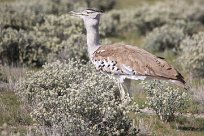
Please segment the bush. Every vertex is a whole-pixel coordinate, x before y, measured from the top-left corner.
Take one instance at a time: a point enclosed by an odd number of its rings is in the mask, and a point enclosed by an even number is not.
[[[44,16],[52,14],[53,15],[60,15],[67,14],[69,11],[79,9],[77,8],[82,7],[86,8],[87,6],[104,9],[112,9],[115,4],[115,0],[106,0],[106,2],[97,0],[91,0],[93,1],[87,0],[37,0],[33,0],[35,1],[27,0],[20,0],[22,1],[6,2],[1,2],[0,9],[0,18],[1,18],[0,22],[0,26],[4,28],[12,27],[14,29],[18,29],[16,30],[23,29],[32,29],[32,27],[37,25],[38,24],[42,24],[44,21]]]
[[[77,1],[78,2],[74,4],[72,3],[76,1],[68,0],[48,0],[42,1],[38,0],[34,1],[29,1],[23,0],[19,2],[3,3],[0,7],[0,19],[0,31],[1,29],[0,35],[2,35],[0,43],[0,58],[5,63],[11,64],[14,63],[19,63],[24,64],[28,66],[42,66],[45,62],[49,62],[60,59],[61,60],[67,60],[71,58],[78,58],[86,60],[88,59],[86,48],[86,39],[83,33],[85,32],[84,27],[82,21],[69,15],[65,14],[69,11],[78,6],[81,1]],[[12,38],[8,39],[12,34]],[[83,1],[82,5],[86,3]]]
[[[73,4],[74,1],[70,0],[51,0],[39,1],[41,0],[32,1],[22,0],[22,1],[7,3],[1,3],[0,8],[0,33],[1,37],[0,44],[0,59],[5,63],[11,64],[14,63],[19,63],[24,64],[28,66],[42,66],[45,62],[58,59],[62,51],[66,50],[66,56],[62,59],[67,58],[72,58],[77,56],[80,58],[87,59],[86,50],[85,51],[86,45],[84,47],[85,39],[82,33],[82,22],[69,16],[65,15],[59,15],[66,13],[79,4]],[[54,14],[56,15],[49,15]]]
[[[40,123],[40,125],[49,130],[52,130],[63,135],[114,135],[135,134],[136,130],[127,115],[128,111],[132,109],[128,106],[121,103],[119,95],[119,91],[115,83],[110,80],[105,76],[95,72],[94,68],[89,63],[85,65],[80,62],[71,61],[67,64],[63,64],[58,61],[53,63],[45,65],[42,70],[35,73],[32,72],[26,76],[28,77],[19,85],[18,91],[20,96],[31,105],[32,109],[31,116]]]
[[[180,45],[182,51],[180,57],[179,61],[183,62],[181,63],[184,69],[185,69],[189,72],[191,72],[192,76],[195,77],[204,77],[204,32],[199,32],[201,33],[195,34],[191,37],[187,37],[182,41],[181,46]]]
[[[0,22],[0,26],[4,28],[6,28],[10,27],[17,30],[21,29],[28,30],[32,29],[32,27],[43,23],[44,21],[44,16],[46,15],[53,14],[58,15],[67,13],[74,8],[76,8],[73,6],[78,4],[73,4],[73,1],[71,0],[43,0],[45,1],[37,0],[32,1],[28,0],[22,0],[20,1],[5,3],[1,3],[0,8],[0,18],[1,18]]]
[[[116,0],[102,0],[104,1],[98,0],[85,0],[87,5],[89,8],[93,8],[93,7],[98,9],[105,10],[109,10],[113,9],[114,5],[115,7]]]
[[[6,29],[3,29],[0,33],[1,40],[0,41],[0,59],[3,60],[3,63],[7,63],[10,65],[14,63],[14,64],[18,64],[18,63],[22,64],[26,64],[32,66],[39,66],[43,64],[46,60],[46,55],[49,51],[49,49],[34,35],[30,33],[26,32],[22,30],[18,31],[10,28]]]
[[[43,16],[43,12],[41,9],[42,5],[37,3],[36,2],[36,1],[31,2],[20,1],[22,2],[17,1],[19,2],[1,3],[0,8],[0,19],[1,17],[0,23],[0,27],[4,28],[5,29],[10,27],[17,30],[23,29],[25,30],[32,29],[32,26],[43,23],[44,19]]]
[[[121,10],[113,10],[103,15],[101,20],[101,24],[100,28],[103,36],[116,36],[127,33],[128,32],[132,32],[137,31],[141,34],[145,34],[146,32],[151,30],[156,27],[159,26],[163,25],[166,21],[159,21],[159,19],[150,20],[146,20],[147,17],[145,17],[147,11],[148,12],[150,9],[148,5],[148,9],[146,6],[143,6],[143,7],[135,9]],[[156,14],[151,13],[154,15]]]
[[[203,23],[204,10],[203,9],[203,4],[196,2],[190,3],[184,0],[182,1],[183,0],[179,1],[173,1],[157,2],[156,4],[150,5],[144,5],[133,11],[130,11],[133,13],[127,12],[129,11],[128,9],[125,15],[125,16],[129,18],[124,18],[126,19],[128,23],[132,24],[131,26],[137,27],[137,31],[141,34],[145,34],[150,31],[157,27],[160,27],[166,24],[169,24],[169,22],[174,22],[178,20],[184,20],[188,22],[199,22]]]
[[[86,50],[86,38],[82,33],[84,28],[81,19],[80,21],[75,18],[71,17],[68,15],[54,16],[56,15],[49,15],[43,18],[46,20],[41,25],[33,26],[32,30],[26,31],[21,29],[19,30],[15,30],[10,28],[4,29],[0,32],[1,37],[0,48],[0,60],[4,59],[3,63],[7,63],[11,64],[14,63],[18,63],[25,64],[29,66],[42,66],[45,62],[58,59],[63,59],[76,58],[76,57],[87,60],[88,58]]]
[[[157,28],[155,28],[152,32],[147,35],[145,43],[145,48],[150,51],[155,52],[163,52],[163,51],[171,49],[175,51],[179,49],[178,48],[183,38],[184,40],[185,35],[182,28],[180,28],[176,26],[168,25],[164,25],[164,26]]]
[[[64,47],[61,44],[62,42],[73,44],[80,36],[83,37],[82,33],[83,31],[83,22],[77,18],[71,16],[67,14],[59,16],[52,15],[48,15],[44,18],[46,19],[45,21],[42,25],[34,27],[34,31],[32,31],[36,36],[42,39],[47,38],[46,42],[46,46],[52,50],[54,52],[60,51],[59,50]]]
[[[188,3],[187,1],[166,1],[164,2],[157,2],[156,4],[150,5],[141,5],[143,6],[136,8],[138,9],[117,10],[113,10],[103,15],[103,19],[101,19],[101,29],[103,33],[101,34],[104,36],[111,36],[120,35],[129,32],[138,32],[138,33],[143,35],[151,31],[157,27],[160,27],[166,24],[173,24],[181,27],[185,29],[183,30],[189,34],[193,34],[191,33],[190,33],[196,25],[194,22],[202,23],[202,19],[201,19],[204,14],[203,7],[199,2]]]
[[[67,59],[77,56],[80,58],[87,59],[87,58],[84,34],[85,32],[82,21],[65,14],[69,11],[85,5],[89,3],[88,5],[96,5],[96,7],[102,5],[106,8],[116,1],[112,0],[106,3],[95,1],[88,1],[90,0],[83,1],[79,0],[75,1],[71,0],[49,0],[39,1],[41,0],[31,1],[23,0],[19,2],[4,3],[0,5],[0,29],[3,31],[8,31],[5,33],[11,33],[8,29],[12,29],[18,33],[28,34],[31,40],[30,47],[32,51],[32,54],[39,54],[36,48],[45,49],[46,50],[44,55],[39,55],[36,59],[31,57],[28,61],[27,57],[22,58],[21,64],[25,62],[28,65],[36,66],[37,65],[41,66],[45,62],[63,58]],[[184,33],[191,34],[193,33],[192,29],[194,25],[188,21],[199,22],[203,22],[198,18],[202,17],[203,12],[201,4],[192,3],[190,7],[186,1],[179,1],[179,3],[171,2],[159,2],[153,5],[145,5],[137,9],[127,10],[113,10],[104,15],[100,26],[101,34],[103,37],[112,36],[124,35],[128,32],[138,31],[143,34],[154,29],[156,27],[162,26],[166,24],[175,25],[184,30]],[[8,52],[5,54],[16,54],[17,58],[21,58],[18,55],[18,51],[11,53],[9,49],[2,52]],[[3,49],[10,48],[11,45],[4,40],[5,44]],[[4,56],[9,62],[15,60],[20,60],[12,57],[16,59],[10,59],[0,53],[0,56]],[[167,46],[175,46],[173,44],[177,44],[178,38],[174,42]],[[199,11],[200,17],[194,18],[197,11]],[[20,36],[16,37],[14,42],[18,43]],[[21,36],[24,40],[26,42],[28,38],[25,36]],[[156,44],[164,43],[155,40]],[[28,55],[27,50],[29,48],[26,48],[25,54]],[[182,22],[177,23],[177,20],[182,20]],[[32,46],[37,44],[37,47]]]
[[[166,24],[166,25],[178,27],[179,29],[183,29],[184,34],[187,35],[193,35],[193,34],[198,32],[200,27],[202,27],[202,24],[200,22],[196,21],[191,21],[182,19],[180,20],[172,20]]]
[[[156,27],[158,27],[173,21],[180,20],[184,20],[188,21],[197,22],[197,21],[202,23],[203,22],[204,12],[203,7],[203,3],[197,2],[199,1],[193,2],[191,3],[185,0],[181,0],[179,1],[172,1],[158,2],[152,6],[146,5],[139,8],[137,14],[135,15],[136,23],[139,29],[138,30],[143,34],[154,29]]]
[[[144,82],[144,86],[145,90],[147,93],[147,105],[149,105],[156,113],[159,118],[164,122],[171,121],[174,119],[174,113],[178,111],[185,108],[186,107],[186,103],[188,100],[187,93],[179,91],[180,90],[171,87],[166,83],[162,83],[158,81],[152,81],[150,82]]]
[[[113,10],[102,16],[100,30],[102,32],[101,35],[104,36],[119,36],[127,33],[128,32],[132,32],[137,31],[138,28],[136,24],[135,15],[137,12],[137,10],[132,10],[133,9],[129,10]]]
[[[83,35],[84,29],[83,22],[77,18],[76,17],[72,17],[69,15],[65,14],[60,16],[50,15],[46,16],[46,20],[45,21],[42,25],[35,27],[34,26],[34,31],[31,31],[38,37],[43,41],[45,40],[45,44],[47,48],[51,50],[51,54],[49,54],[49,57],[51,56],[53,57],[54,55],[54,58],[48,58],[49,60],[53,60],[61,58],[68,59],[71,58],[75,58],[77,57],[86,60],[88,59],[87,51],[86,38],[84,34]],[[60,56],[63,54],[62,58]]]
[[[186,17],[188,20],[193,21],[197,21],[203,24],[204,24],[204,14],[203,3],[204,5],[203,1],[199,0],[201,1],[198,1],[190,3],[191,5],[187,8],[186,6],[186,12],[183,12],[185,18]]]
[[[114,10],[112,11],[111,11],[106,14],[102,15],[101,23],[99,28],[100,30],[100,35],[104,36],[104,37],[108,36],[112,36],[117,35],[118,30],[117,28],[119,24],[121,13],[122,12]]]

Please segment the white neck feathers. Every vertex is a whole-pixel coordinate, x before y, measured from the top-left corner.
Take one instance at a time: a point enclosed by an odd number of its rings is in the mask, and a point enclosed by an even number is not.
[[[91,25],[87,22],[89,21],[85,22],[85,25],[87,33],[87,39],[88,51],[90,57],[100,46],[99,41],[99,35],[98,24],[94,25]]]

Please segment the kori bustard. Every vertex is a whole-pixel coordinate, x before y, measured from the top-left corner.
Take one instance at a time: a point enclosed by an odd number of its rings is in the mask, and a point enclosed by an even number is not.
[[[95,65],[96,69],[108,74],[113,75],[117,79],[119,86],[122,100],[125,96],[129,96],[130,92],[129,93],[131,79],[132,80],[156,79],[166,80],[174,83],[180,86],[185,87],[185,82],[183,76],[171,65],[166,62],[163,58],[156,56],[142,49],[135,46],[127,45],[116,44],[106,45],[100,45],[99,40],[99,26],[100,16],[103,12],[99,10],[91,9],[86,9],[81,12],[77,12],[71,11],[70,14],[77,16],[83,19],[84,23],[87,33],[87,38],[88,52],[91,62]]]

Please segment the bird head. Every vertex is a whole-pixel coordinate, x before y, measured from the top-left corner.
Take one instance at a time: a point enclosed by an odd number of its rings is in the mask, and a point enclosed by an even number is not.
[[[93,9],[87,9],[80,12],[77,12],[73,11],[69,12],[71,15],[76,16],[82,18],[86,26],[89,25],[89,26],[93,26],[98,25],[98,24],[100,20],[100,16],[103,12],[104,11]]]

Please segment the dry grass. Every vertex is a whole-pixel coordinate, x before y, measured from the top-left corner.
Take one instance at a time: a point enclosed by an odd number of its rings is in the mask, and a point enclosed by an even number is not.
[[[20,102],[18,97],[13,93],[15,92],[7,91],[1,91],[0,96],[0,126],[6,123],[9,125],[15,126],[20,125],[28,125],[32,123],[32,121],[30,117],[27,109],[28,109],[26,105],[25,105]]]
[[[12,135],[12,136],[24,134],[30,134],[29,129],[27,129],[27,126],[29,126],[32,124],[32,120],[29,114],[28,108],[25,104],[21,103],[19,98],[17,97],[15,93],[15,89],[17,84],[24,76],[26,72],[26,68],[20,67],[8,66],[6,65],[2,66],[1,64],[0,69],[0,118],[0,135],[5,136]]]
[[[168,123],[164,123],[159,120],[155,115],[148,115],[141,113],[137,114],[132,114],[131,117],[135,119],[139,119],[140,120],[136,120],[135,123],[136,125],[140,126],[140,135],[141,133],[141,136],[143,131],[145,134],[142,135],[148,135],[165,136],[203,136],[204,132],[204,119],[202,118],[185,117],[181,115],[176,117],[175,121],[170,122]],[[141,125],[138,125],[139,124]]]
[[[201,86],[198,86],[192,89],[194,100],[199,103],[203,105],[204,105],[204,85],[199,85]]]
[[[18,67],[14,66],[2,65],[4,66],[0,66],[0,90],[14,91],[16,87],[17,82],[21,81],[21,79],[25,76],[26,72],[26,68],[22,67]]]
[[[152,124],[153,126],[152,122],[148,121],[144,121],[144,119],[139,119],[137,122],[137,127],[139,130],[139,135],[144,136],[151,136],[152,134],[153,129],[152,128]]]

